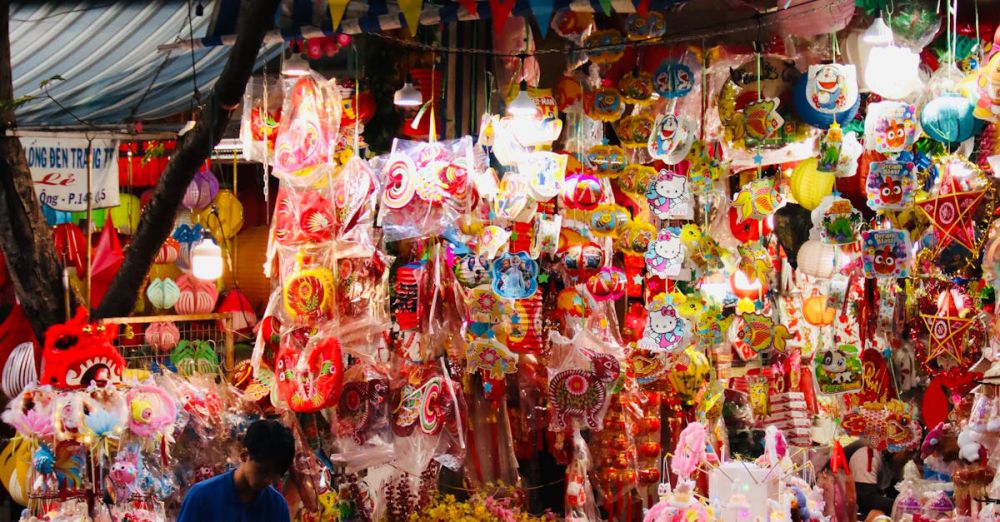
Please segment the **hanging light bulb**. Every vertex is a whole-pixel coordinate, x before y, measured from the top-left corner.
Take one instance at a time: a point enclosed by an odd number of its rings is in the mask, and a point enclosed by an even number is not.
[[[919,69],[919,55],[908,47],[895,45],[891,28],[879,16],[864,33],[861,38],[864,43],[870,47],[864,69],[864,82],[871,91],[886,99],[901,99],[911,94],[920,86]]]
[[[282,64],[281,74],[285,76],[294,77],[304,76],[310,74],[311,68],[308,61],[302,57],[302,55],[296,47],[295,45],[290,46],[291,54]]]
[[[411,76],[407,74],[406,80],[402,88],[401,88],[394,93],[394,105],[402,107],[414,107],[422,105],[423,101],[423,97],[421,92],[413,86]]]
[[[191,255],[192,274],[199,279],[213,281],[222,276],[223,270],[223,254],[221,249],[211,238],[204,238],[192,248]]]
[[[520,90],[517,96],[511,102],[508,106],[507,113],[513,116],[534,116],[537,112],[537,107],[534,100],[530,96],[527,91],[527,82],[523,79],[520,83]]]

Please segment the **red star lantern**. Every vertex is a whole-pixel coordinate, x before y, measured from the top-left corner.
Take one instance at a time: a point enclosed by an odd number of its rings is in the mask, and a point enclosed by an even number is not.
[[[919,208],[932,224],[937,241],[935,256],[939,253],[953,241],[961,245],[969,251],[974,252],[976,248],[975,243],[973,217],[985,194],[985,190],[963,190],[954,177],[949,176],[942,184],[940,194],[918,203]]]
[[[966,339],[974,320],[961,315],[964,298],[955,290],[943,291],[938,298],[938,309],[935,315],[921,314],[922,319],[929,333],[928,346],[923,363],[926,366],[931,363],[937,362],[937,367],[942,365],[938,358],[944,355],[950,356],[958,367],[966,368],[971,361],[967,361],[963,354],[963,347],[966,343]],[[949,366],[946,362],[943,366]]]

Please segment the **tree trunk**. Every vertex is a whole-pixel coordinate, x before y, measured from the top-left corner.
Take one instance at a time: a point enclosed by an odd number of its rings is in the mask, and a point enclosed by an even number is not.
[[[225,67],[219,78],[196,126],[179,141],[176,151],[159,179],[152,198],[143,213],[136,233],[126,250],[123,262],[94,316],[100,318],[127,315],[132,309],[138,293],[159,248],[172,230],[177,211],[187,187],[200,167],[223,136],[234,110],[240,103],[265,35],[272,25],[279,0],[242,0],[237,30],[237,38]]]
[[[65,320],[64,288],[62,282],[62,267],[55,252],[50,231],[43,217],[23,148],[19,138],[6,134],[17,125],[12,103],[8,103],[0,109],[0,163],[0,245],[6,260],[17,297],[38,339],[42,339],[48,326]],[[9,0],[0,0],[0,100],[9,102],[14,99],[9,26]]]

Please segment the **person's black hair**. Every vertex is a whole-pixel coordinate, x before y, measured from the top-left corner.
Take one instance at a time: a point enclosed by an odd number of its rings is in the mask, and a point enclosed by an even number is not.
[[[295,441],[290,429],[277,421],[262,419],[254,422],[248,427],[244,436],[243,444],[252,460],[259,463],[265,463],[273,466],[276,471],[282,474],[289,468],[293,460],[295,452]]]

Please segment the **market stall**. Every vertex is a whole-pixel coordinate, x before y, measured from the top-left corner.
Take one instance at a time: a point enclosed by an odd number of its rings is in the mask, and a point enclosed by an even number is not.
[[[1,336],[3,421],[17,433],[0,451],[0,480],[29,520],[172,520],[192,485],[239,465],[243,430],[258,417],[280,419],[297,441],[294,463],[279,485],[295,521],[422,520],[722,521],[993,520],[999,517],[999,339],[994,283],[1000,277],[996,126],[1000,113],[1000,29],[977,3],[947,0],[735,2],[716,25],[674,26],[721,9],[702,2],[576,2],[491,2],[397,3],[382,14],[331,1],[321,12],[330,27],[280,28],[264,40],[286,50],[249,83],[240,111],[239,134],[223,141],[185,188],[170,237],[159,246],[130,316],[91,319],[86,306],[43,336]],[[73,208],[42,198],[68,282],[96,308],[157,190],[156,182],[175,146],[173,140],[125,140],[96,147],[117,187],[106,204]],[[28,163],[52,161],[58,145],[37,138]],[[323,60],[350,54],[339,74],[323,75]],[[183,45],[211,47],[225,39],[214,37]]]

